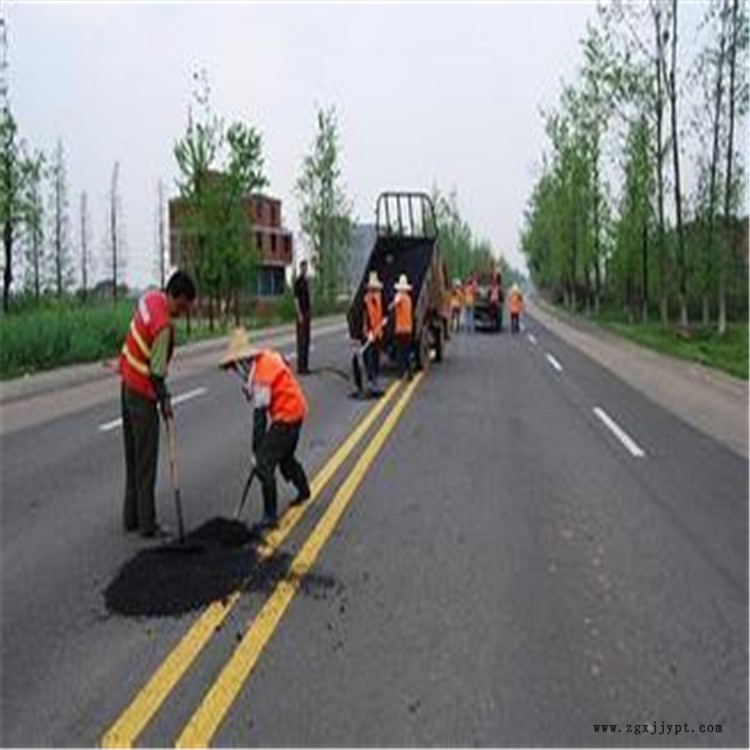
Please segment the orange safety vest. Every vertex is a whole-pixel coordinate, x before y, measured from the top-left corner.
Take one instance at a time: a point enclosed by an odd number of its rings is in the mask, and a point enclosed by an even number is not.
[[[140,298],[129,327],[119,358],[119,368],[122,379],[127,388],[140,394],[151,400],[156,400],[156,394],[150,378],[151,348],[156,337],[166,327],[170,327],[170,341],[168,359],[171,359],[174,342],[174,331],[171,324],[166,294],[160,291],[148,291]]]
[[[268,388],[270,392],[270,403],[267,411],[272,422],[293,423],[301,421],[307,415],[307,403],[301,388],[293,375],[289,366],[279,353],[271,350],[261,350],[254,359],[253,380],[253,387],[259,386]]]
[[[522,307],[522,295],[517,292],[513,292],[510,297],[510,312],[513,314],[520,314]]]
[[[451,305],[452,309],[460,309],[463,303],[461,291],[454,289],[451,294]]]
[[[368,291],[365,295],[364,300],[365,308],[364,331],[365,335],[372,333],[375,340],[382,338],[383,328],[382,294],[378,291]]]
[[[464,286],[464,305],[467,307],[473,307],[475,303],[475,287],[473,281]]]
[[[395,327],[394,331],[396,335],[411,335],[413,331],[412,300],[408,292],[401,291],[396,293],[394,300],[395,322]]]

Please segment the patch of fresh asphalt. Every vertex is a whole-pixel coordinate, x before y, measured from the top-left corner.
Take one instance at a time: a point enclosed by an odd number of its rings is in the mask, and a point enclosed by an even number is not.
[[[92,746],[177,641],[195,615],[154,619],[114,616],[106,610],[104,592],[128,563],[156,544],[122,532],[121,520],[124,473],[121,432],[101,433],[95,428],[118,411],[117,395],[113,400],[4,436],[2,487],[2,619],[0,623],[0,723],[3,746]],[[236,381],[214,368],[179,380],[179,389],[207,388],[206,393],[176,410],[177,457],[187,530],[191,531],[216,518],[232,518],[248,470],[252,420]],[[347,399],[351,386],[342,379],[325,372],[301,380],[311,409],[301,436],[299,455],[312,476],[371,404]],[[312,365],[346,366],[349,348],[337,335],[319,340]],[[173,500],[162,446],[157,487],[157,507],[160,520],[175,529]],[[242,518],[250,523],[260,517],[260,494],[254,487]],[[279,480],[281,510],[290,499],[293,490]]]
[[[593,723],[722,723],[723,734],[647,738],[650,746],[746,746],[748,738],[747,562],[746,462],[621,385],[609,386],[619,411],[660,413],[644,427],[667,432],[648,437],[658,459],[635,462],[593,414],[590,404],[610,402],[571,383],[578,372],[589,371],[589,382],[613,378],[574,351],[563,352],[567,375],[563,380],[523,338],[476,336],[454,339],[445,360],[423,384],[318,561],[316,570],[340,582],[323,597],[294,601],[215,740],[217,746],[566,746],[642,746],[644,738],[623,734],[610,739],[594,733]],[[670,443],[669,467],[663,472],[661,440]],[[708,448],[708,460],[699,465],[692,459]],[[683,480],[675,485],[673,468],[679,464]]]

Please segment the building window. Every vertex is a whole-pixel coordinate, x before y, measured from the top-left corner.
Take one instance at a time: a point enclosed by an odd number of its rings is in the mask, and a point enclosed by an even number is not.
[[[260,232],[256,232],[255,235],[255,239],[256,249],[258,250],[262,250],[262,235]]]
[[[283,267],[262,266],[258,269],[257,278],[257,293],[259,297],[277,297],[283,295],[285,288],[285,273]]]
[[[276,205],[271,204],[270,208],[271,218],[271,225],[275,227],[277,226],[278,210]]]
[[[277,237],[274,233],[271,236],[271,252],[274,256],[276,254],[277,242]]]

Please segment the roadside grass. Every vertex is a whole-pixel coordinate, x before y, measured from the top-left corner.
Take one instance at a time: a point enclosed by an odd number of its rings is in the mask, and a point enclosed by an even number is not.
[[[683,330],[674,323],[664,330],[657,319],[645,323],[629,323],[620,312],[608,310],[602,310],[599,315],[576,316],[594,323],[640,345],[670,356],[697,362],[703,365],[724,371],[733,376],[748,381],[748,321],[729,321],[726,335],[722,337],[718,333],[715,326],[706,327],[699,325],[692,326],[687,330]],[[571,312],[559,305],[554,306],[568,316]]]
[[[0,380],[6,380],[67,365],[84,363],[115,358],[119,352],[130,322],[135,300],[127,299],[114,304],[110,301],[86,304],[70,301],[47,301],[38,307],[25,306],[15,312],[0,316]],[[207,319],[193,317],[190,322],[190,335],[186,319],[176,320],[176,343],[180,345],[187,342],[226,336],[229,329],[234,326],[233,320],[226,322],[215,321],[213,331]],[[287,323],[294,319],[294,306],[290,295],[286,295],[264,315],[242,318],[242,324],[252,330]],[[341,305],[317,305],[313,315],[343,312],[346,308]]]
[[[735,377],[748,380],[748,322],[729,322],[726,336],[720,336],[714,327],[693,327],[686,333],[675,327],[662,329],[659,323],[635,324],[615,321],[603,322],[604,326],[639,344],[666,354],[695,362],[724,371]]]

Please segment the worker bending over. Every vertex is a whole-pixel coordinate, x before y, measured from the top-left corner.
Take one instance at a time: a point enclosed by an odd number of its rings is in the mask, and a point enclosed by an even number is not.
[[[154,494],[158,453],[159,431],[158,405],[164,419],[172,419],[173,415],[170,396],[165,381],[174,346],[174,332],[172,320],[188,311],[196,296],[195,286],[189,274],[178,270],[170,277],[164,292],[156,290],[148,291],[139,299],[121,350],[119,365],[121,380],[121,403],[126,469],[126,481],[123,516],[125,532],[138,530],[143,537],[165,536],[166,532],[157,524]]]
[[[408,373],[408,379],[412,380],[412,360],[413,322],[412,302],[410,292],[412,288],[405,274],[401,274],[398,282],[394,285],[395,295],[389,307],[395,316],[394,331],[398,354],[399,370],[399,378]]]
[[[253,401],[254,410],[252,447],[256,460],[256,471],[262,487],[264,507],[261,528],[274,528],[277,523],[277,491],[275,473],[277,466],[286,481],[294,485],[298,493],[291,505],[301,504],[310,498],[311,494],[306,474],[295,453],[304,419],[307,413],[307,404],[301,388],[294,376],[289,365],[279,352],[268,349],[260,350],[251,346],[246,329],[239,327],[231,332],[227,348],[219,363],[221,368],[236,370],[244,380],[243,388],[247,399]]]

